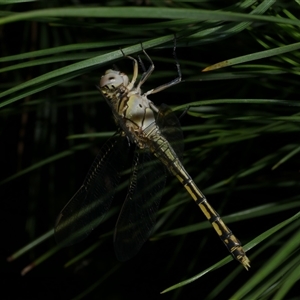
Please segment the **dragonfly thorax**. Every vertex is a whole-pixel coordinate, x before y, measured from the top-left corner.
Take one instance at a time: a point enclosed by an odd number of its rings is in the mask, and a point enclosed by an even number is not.
[[[148,136],[156,127],[155,122],[155,116],[150,104],[151,102],[146,95],[141,95],[141,90],[139,86],[135,87],[134,84],[135,80],[129,82],[128,76],[125,74],[115,70],[109,69],[105,73],[101,78],[100,83],[100,89],[106,99],[111,107],[115,116],[115,119],[118,124],[127,134],[131,136],[132,140],[140,146],[138,147],[144,148],[142,140]]]
[[[127,120],[127,127],[131,127],[132,130],[140,134],[146,130],[150,125],[155,123],[155,118],[154,113],[150,106],[150,101],[144,96],[137,94],[133,93],[129,93],[127,101],[124,101],[123,117]]]

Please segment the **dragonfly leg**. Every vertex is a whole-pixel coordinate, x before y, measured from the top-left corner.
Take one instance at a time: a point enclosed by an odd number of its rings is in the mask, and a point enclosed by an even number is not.
[[[122,52],[123,56],[133,61],[134,65],[133,70],[133,76],[130,82],[127,87],[130,91],[133,88],[135,83],[137,79],[138,73],[138,63],[136,59],[130,56],[125,55],[125,54],[122,49],[119,50]]]
[[[142,77],[145,72],[146,74],[146,68],[140,56],[138,54],[138,60],[143,71]]]
[[[157,93],[162,91],[181,82],[182,81],[182,77],[180,65],[176,54],[176,37],[175,35],[174,40],[173,55],[174,57],[178,75],[178,77],[167,83],[150,90],[143,95],[146,96],[146,97],[151,94]],[[146,55],[150,61],[151,61],[150,57],[146,54],[144,50],[143,50]]]
[[[137,88],[141,88],[141,87],[146,80],[147,80],[154,70],[155,68],[155,66],[152,60],[149,55],[148,55],[143,47],[142,43],[141,45],[143,52],[149,61],[150,63],[150,65],[147,71],[140,57],[138,57],[140,63],[142,67],[144,72],[143,73],[139,82]]]

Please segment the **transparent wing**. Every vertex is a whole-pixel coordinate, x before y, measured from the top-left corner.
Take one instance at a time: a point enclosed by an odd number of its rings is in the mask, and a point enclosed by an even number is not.
[[[125,261],[136,255],[144,243],[150,236],[156,221],[156,216],[166,179],[165,167],[153,154],[146,150],[142,151],[136,150],[133,166],[133,171],[127,196],[121,211],[115,228],[114,241],[115,250],[117,258],[121,261]],[[177,155],[182,155],[183,151],[183,137],[179,122],[177,118],[170,108],[166,105],[162,104],[159,108],[159,112],[156,120],[161,132],[170,143],[174,149]]]
[[[153,156],[151,152],[143,151],[140,153],[136,150],[133,167],[133,171],[127,196],[121,211],[115,228],[114,241],[115,252],[118,260],[125,261],[136,255],[142,246],[151,234],[156,220],[156,216],[165,183],[166,175],[165,169],[161,162]]]
[[[90,234],[92,230],[100,224],[105,214],[108,210],[111,204],[114,194],[119,182],[120,177],[119,172],[123,169],[124,160],[127,155],[128,147],[128,142],[126,138],[120,135],[115,135],[107,141],[100,151],[93,163],[81,187],[61,211],[57,219],[55,226],[55,235],[56,241],[64,246],[72,245],[84,239]]]
[[[156,122],[159,127],[162,134],[168,141],[174,150],[180,160],[182,158],[184,149],[184,144],[183,135],[179,120],[170,107],[165,104],[161,104],[159,108],[159,112],[157,116]]]

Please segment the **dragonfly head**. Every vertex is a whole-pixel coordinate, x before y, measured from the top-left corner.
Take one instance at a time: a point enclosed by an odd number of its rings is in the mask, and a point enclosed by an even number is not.
[[[128,76],[122,72],[110,69],[105,72],[105,74],[101,77],[100,82],[100,87],[101,91],[105,94],[115,92],[117,88],[119,88],[122,84],[125,88],[128,85],[129,81]]]

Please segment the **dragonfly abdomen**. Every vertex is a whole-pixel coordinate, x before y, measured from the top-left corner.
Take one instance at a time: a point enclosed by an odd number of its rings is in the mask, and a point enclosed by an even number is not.
[[[222,220],[220,216],[208,202],[206,198],[189,175],[181,163],[172,147],[162,135],[152,137],[152,150],[156,156],[157,156],[173,175],[175,175],[199,207],[213,227],[233,257],[243,265],[247,270],[250,266],[250,261],[246,255],[239,240],[235,237],[231,231]]]
[[[176,175],[176,176],[183,185],[188,192],[204,214],[215,230],[220,238],[223,242],[233,257],[243,265],[247,270],[250,266],[250,262],[239,240],[235,237],[231,231],[225,224],[222,220],[220,216],[213,208],[208,202],[206,198],[183,167],[182,167]]]

